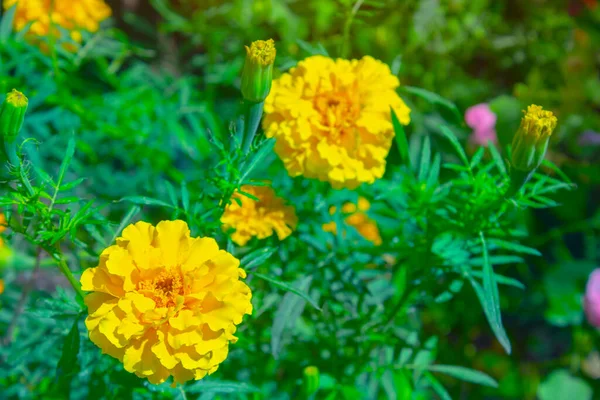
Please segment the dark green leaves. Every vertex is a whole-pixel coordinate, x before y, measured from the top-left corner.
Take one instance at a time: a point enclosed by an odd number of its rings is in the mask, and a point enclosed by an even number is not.
[[[410,165],[408,141],[403,127],[393,109],[391,109],[391,114],[393,127],[395,132],[395,141],[400,154],[401,158],[402,165]]]
[[[409,86],[403,86],[402,89],[407,92],[411,94],[415,95],[427,101],[432,104],[448,111],[453,117],[457,123],[462,123],[462,116],[455,104],[437,94],[421,88]]]
[[[80,336],[78,324],[78,318],[75,318],[72,326],[64,341],[63,345],[62,354],[58,363],[56,371],[56,376],[60,387],[64,388],[68,392],[72,376],[79,371],[78,355],[80,347]]]

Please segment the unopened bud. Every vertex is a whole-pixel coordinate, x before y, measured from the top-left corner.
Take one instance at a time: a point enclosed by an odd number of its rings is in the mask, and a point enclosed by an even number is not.
[[[260,40],[252,42],[250,47],[246,46],[246,58],[242,73],[241,86],[242,95],[245,100],[254,103],[259,103],[264,101],[270,92],[272,83],[273,65],[276,55],[275,42],[271,39],[266,41]]]

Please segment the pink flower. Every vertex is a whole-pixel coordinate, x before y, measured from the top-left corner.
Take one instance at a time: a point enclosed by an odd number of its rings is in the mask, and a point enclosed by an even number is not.
[[[497,117],[491,110],[487,103],[481,103],[467,109],[465,113],[465,120],[468,126],[472,128],[473,132],[470,138],[470,141],[479,145],[487,145],[488,141],[492,141],[493,143],[497,143],[497,137],[495,127]]]
[[[584,309],[589,323],[596,327],[600,327],[600,268],[596,268],[590,275],[586,286],[586,290],[584,298]]]

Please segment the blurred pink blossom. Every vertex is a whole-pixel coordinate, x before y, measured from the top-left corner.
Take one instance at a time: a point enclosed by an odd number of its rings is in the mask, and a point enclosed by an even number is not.
[[[600,268],[596,268],[589,276],[584,297],[584,309],[589,323],[596,327],[600,327]]]
[[[487,103],[481,103],[467,109],[465,113],[465,120],[468,126],[472,128],[473,132],[470,138],[470,141],[478,145],[487,145],[488,141],[492,141],[494,144],[497,143],[497,137],[495,128],[497,117],[491,110]]]

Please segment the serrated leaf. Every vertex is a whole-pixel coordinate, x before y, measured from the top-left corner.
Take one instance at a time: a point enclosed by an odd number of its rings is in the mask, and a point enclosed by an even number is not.
[[[243,184],[252,171],[260,164],[267,155],[271,153],[275,143],[275,139],[271,138],[260,143],[258,150],[254,154],[250,161],[244,166],[242,176],[241,174],[240,182]]]
[[[488,375],[482,372],[459,366],[444,365],[434,364],[427,367],[427,371],[442,373],[464,381],[495,388],[499,386],[496,381]]]
[[[488,149],[489,149],[495,164],[496,165],[498,169],[504,177],[508,177],[508,172],[506,166],[502,157],[497,149],[494,144],[490,141],[488,143]]]

